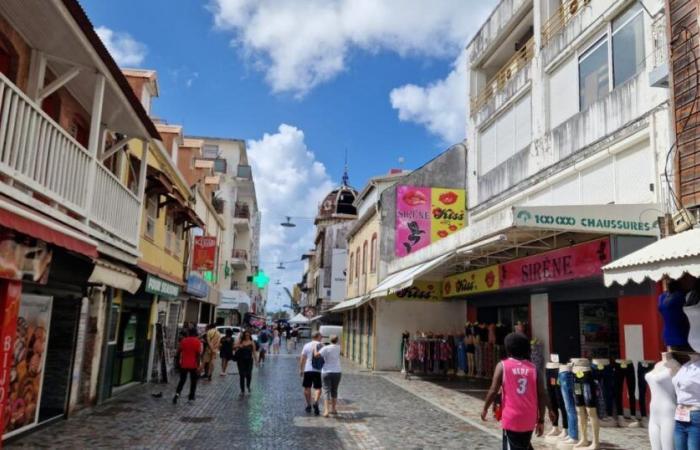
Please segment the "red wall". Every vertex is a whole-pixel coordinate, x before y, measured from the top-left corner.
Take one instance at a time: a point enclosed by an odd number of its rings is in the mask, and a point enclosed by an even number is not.
[[[467,322],[477,322],[477,308],[474,306],[468,305],[467,308],[467,319],[466,317]]]
[[[660,357],[661,352],[665,350],[662,339],[662,319],[657,309],[657,299],[655,295],[649,295],[647,296],[623,296],[618,299],[618,312],[620,349],[621,357],[626,358],[624,336],[624,326],[636,324],[643,326],[642,330],[644,350],[644,359],[658,361]]]

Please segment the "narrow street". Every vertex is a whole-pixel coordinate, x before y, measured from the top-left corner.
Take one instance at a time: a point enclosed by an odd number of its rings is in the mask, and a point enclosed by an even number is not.
[[[471,426],[377,375],[355,371],[343,374],[340,390],[339,417],[327,419],[306,414],[298,376],[296,355],[282,355],[270,358],[263,368],[254,370],[252,396],[239,398],[238,377],[230,367],[227,377],[215,376],[212,382],[201,382],[193,405],[183,401],[175,407],[171,402],[174,385],[145,385],[135,388],[107,403],[9,443],[8,448],[210,448],[283,449],[397,449],[449,448],[494,449],[500,445],[500,440]],[[164,394],[159,398],[153,397],[158,391]]]

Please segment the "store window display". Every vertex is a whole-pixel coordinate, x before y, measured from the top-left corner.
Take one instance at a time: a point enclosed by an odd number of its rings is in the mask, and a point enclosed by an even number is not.
[[[672,379],[681,366],[673,357],[671,353],[666,352],[661,354],[662,360],[655,365],[651,371],[646,374],[644,378],[650,389],[651,397],[648,428],[651,450],[674,450],[674,439],[676,396]]]
[[[691,354],[689,362],[683,365],[673,377],[672,381],[675,390],[676,398],[674,437],[675,450],[700,450],[700,354]]]

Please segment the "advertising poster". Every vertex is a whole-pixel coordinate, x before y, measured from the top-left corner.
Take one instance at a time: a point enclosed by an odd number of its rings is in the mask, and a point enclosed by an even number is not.
[[[0,421],[6,429],[9,422],[11,412],[8,401],[8,394],[10,386],[10,376],[14,361],[13,342],[16,336],[17,320],[19,312],[21,289],[21,283],[17,281],[4,282],[0,281],[0,306],[2,313],[0,335],[1,348],[0,363],[0,379],[2,384],[0,386]]]
[[[37,424],[49,334],[52,306],[52,297],[29,295],[22,295],[16,323],[16,337],[13,348],[12,368],[10,372],[10,384],[8,394],[8,400],[4,413],[4,438]]]
[[[396,233],[395,252],[398,257],[402,257],[414,252],[450,235],[465,226],[466,206],[466,191],[462,189],[432,188],[401,185],[397,187],[396,224]]]
[[[216,251],[216,237],[210,236],[194,236],[194,244],[192,269],[195,271],[213,271],[215,267]]]
[[[608,237],[581,244],[563,248],[541,254],[512,261],[500,265],[501,276],[500,280],[501,288],[509,288],[570,280],[595,276],[602,274],[602,267],[611,261],[610,246]]]
[[[442,283],[439,281],[425,281],[417,280],[409,287],[401,289],[387,296],[387,300],[413,300],[436,301],[442,300],[441,291],[441,287]]]
[[[464,296],[498,290],[499,288],[499,274],[498,265],[490,266],[457,274],[444,278],[442,286],[442,293],[445,298],[460,296]]]

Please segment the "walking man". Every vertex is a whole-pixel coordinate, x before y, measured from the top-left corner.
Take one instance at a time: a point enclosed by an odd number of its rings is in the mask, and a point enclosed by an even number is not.
[[[189,373],[190,383],[189,400],[193,401],[195,397],[199,366],[199,361],[203,351],[202,343],[197,336],[197,331],[194,327],[187,330],[189,336],[184,338],[180,341],[178,352],[178,358],[180,374],[180,378],[172,404],[176,405]]]
[[[206,343],[205,348],[203,361],[204,365],[204,376],[211,382],[212,377],[215,366],[216,357],[219,352],[220,342],[221,336],[213,323],[207,326],[207,331],[204,337]]]
[[[301,353],[300,364],[299,368],[306,402],[306,412],[310,413],[313,407],[314,413],[317,417],[320,413],[318,402],[320,398],[322,385],[321,371],[321,367],[316,368],[312,363],[314,356],[314,351],[322,348],[320,332],[315,332],[312,336],[312,340],[304,346]]]

